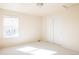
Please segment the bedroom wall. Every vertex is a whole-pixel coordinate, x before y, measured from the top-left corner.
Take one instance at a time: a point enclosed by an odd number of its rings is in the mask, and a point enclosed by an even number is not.
[[[40,39],[41,39],[41,18],[37,16],[33,16],[29,15],[16,12],[2,9],[0,9],[0,46],[1,48],[4,47],[10,46],[23,43],[34,41],[36,41]],[[2,26],[3,22],[3,16],[17,16],[19,19],[19,33],[20,33],[18,38],[4,38],[3,35],[3,30]]]
[[[43,27],[46,27],[42,30],[44,31],[43,34],[43,38],[46,38],[43,40],[47,39],[45,40],[51,42],[56,43],[66,48],[71,49],[77,51],[79,51],[79,6],[75,6],[73,7],[65,9],[64,7],[63,11],[58,12],[60,13],[53,14],[50,16],[45,16],[43,19],[43,24],[44,22]],[[51,23],[55,25],[53,25],[51,26]],[[51,33],[51,32],[55,34],[54,35],[52,34]],[[51,29],[52,27],[53,29],[54,30]],[[49,23],[50,25],[48,25]]]

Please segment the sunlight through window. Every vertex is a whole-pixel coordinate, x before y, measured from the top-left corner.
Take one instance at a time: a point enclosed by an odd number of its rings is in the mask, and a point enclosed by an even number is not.
[[[26,46],[28,47],[24,47],[17,49],[18,51],[27,52],[29,52],[37,49],[39,48],[32,47]]]
[[[39,49],[35,51],[30,52],[33,54],[36,55],[51,55],[57,53],[54,51],[43,49]]]
[[[25,53],[29,53],[35,55],[51,55],[56,53],[56,51],[55,51],[44,49],[37,48],[28,46],[26,47],[25,47],[17,49],[17,50]]]

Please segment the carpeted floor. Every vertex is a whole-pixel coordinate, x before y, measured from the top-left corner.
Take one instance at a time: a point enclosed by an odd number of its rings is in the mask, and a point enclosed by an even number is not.
[[[76,52],[69,49],[64,48],[56,44],[51,43],[47,42],[33,42],[19,46],[6,48],[1,50],[0,51],[0,55],[79,55],[79,52]]]

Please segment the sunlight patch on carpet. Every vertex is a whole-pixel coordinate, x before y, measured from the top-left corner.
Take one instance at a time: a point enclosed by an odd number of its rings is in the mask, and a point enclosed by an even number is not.
[[[18,49],[17,50],[21,52],[28,53],[35,55],[48,55],[55,54],[57,52],[55,51],[44,49],[38,48],[29,46],[25,46],[27,47],[23,47]]]

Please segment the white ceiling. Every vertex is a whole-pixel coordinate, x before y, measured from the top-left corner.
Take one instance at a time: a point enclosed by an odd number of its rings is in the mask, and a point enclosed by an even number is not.
[[[37,6],[36,3],[0,3],[0,8],[1,8],[5,9],[19,12],[29,14],[29,15],[42,16],[49,15],[53,13],[63,11],[64,9],[63,5],[64,6],[65,4],[65,7],[74,6],[75,5],[79,5],[77,4],[67,4],[61,3],[63,4],[57,3],[45,3],[44,6]]]

